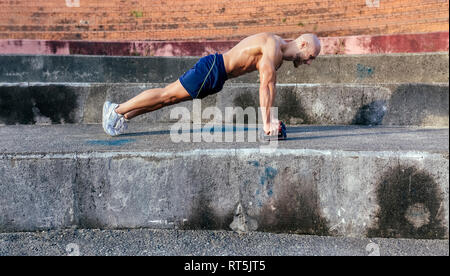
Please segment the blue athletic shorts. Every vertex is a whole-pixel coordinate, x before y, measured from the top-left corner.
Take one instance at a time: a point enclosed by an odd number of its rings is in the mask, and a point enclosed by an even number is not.
[[[179,78],[181,83],[193,99],[199,98],[200,99],[212,94],[219,92],[223,87],[224,84],[227,79],[227,74],[225,69],[223,57],[221,54],[216,53],[201,58],[192,68]]]

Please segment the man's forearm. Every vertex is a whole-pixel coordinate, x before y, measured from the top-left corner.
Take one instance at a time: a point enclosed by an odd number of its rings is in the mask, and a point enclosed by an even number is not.
[[[260,103],[261,113],[265,131],[268,131],[272,120],[273,115],[271,112],[271,108],[273,107],[274,101],[276,94],[275,84],[267,84],[269,85],[261,86],[260,89]]]

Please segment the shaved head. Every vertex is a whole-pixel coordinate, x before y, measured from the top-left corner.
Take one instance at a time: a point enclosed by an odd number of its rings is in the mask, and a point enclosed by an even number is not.
[[[295,40],[300,49],[303,43],[306,42],[308,48],[313,51],[314,56],[320,55],[319,54],[321,49],[321,45],[320,41],[316,35],[312,34],[304,34],[300,36]]]

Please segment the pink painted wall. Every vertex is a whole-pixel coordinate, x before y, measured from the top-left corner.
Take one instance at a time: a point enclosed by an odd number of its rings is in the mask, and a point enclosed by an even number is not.
[[[15,40],[7,39],[5,40],[0,40],[0,54],[49,54],[68,55],[72,54],[95,55],[138,56],[204,56],[216,52],[224,52],[233,47],[239,41],[189,41],[171,42],[137,41],[122,42],[78,41],[59,41],[37,40]],[[411,53],[430,52],[449,51],[449,32],[438,32],[436,33],[410,34],[367,36],[325,37],[320,38],[322,45],[321,55],[346,54],[369,54],[392,53]]]

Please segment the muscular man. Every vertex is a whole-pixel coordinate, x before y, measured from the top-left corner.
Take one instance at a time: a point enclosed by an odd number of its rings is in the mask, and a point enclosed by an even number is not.
[[[200,99],[220,91],[223,87],[225,81],[256,70],[260,72],[260,79],[259,98],[265,134],[270,135],[277,135],[280,123],[272,119],[270,109],[273,105],[276,94],[276,72],[281,66],[284,60],[292,61],[296,68],[303,64],[310,64],[314,58],[318,56],[321,46],[317,37],[313,34],[304,34],[292,41],[287,42],[277,35],[270,33],[260,33],[248,37],[239,42],[236,46],[222,55],[218,53],[201,58],[193,68],[188,71],[176,81],[163,88],[150,89],[121,104],[105,102],[103,108],[103,127],[106,133],[113,136],[123,133],[127,126],[127,121],[139,115],[181,102],[198,98]]]

